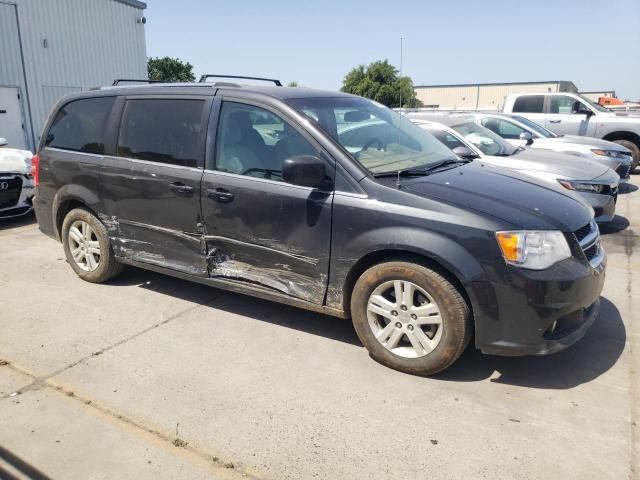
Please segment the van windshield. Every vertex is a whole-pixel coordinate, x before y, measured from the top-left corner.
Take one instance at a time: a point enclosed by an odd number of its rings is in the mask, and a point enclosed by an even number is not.
[[[431,134],[416,126],[408,119],[380,104],[363,98],[353,97],[337,97],[335,98],[310,98],[292,99],[288,101],[291,106],[314,121],[353,158],[373,174],[382,174],[420,167],[426,167],[450,159],[458,159]]]

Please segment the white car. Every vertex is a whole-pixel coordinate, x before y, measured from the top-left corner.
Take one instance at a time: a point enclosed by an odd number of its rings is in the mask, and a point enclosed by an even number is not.
[[[622,181],[628,181],[633,159],[631,150],[617,143],[594,138],[574,135],[558,135],[522,116],[513,114],[501,114],[479,113],[474,115],[477,123],[494,132],[515,146],[556,151],[581,156],[605,165],[618,173]]]
[[[516,114],[525,117],[541,125],[557,134],[587,136],[606,140],[621,144],[633,152],[633,170],[640,164],[640,112],[615,112],[593,102],[577,93],[563,92],[549,92],[547,93],[512,93],[507,96],[501,113]]]
[[[33,155],[30,151],[8,148],[6,139],[0,137],[0,219],[22,216],[31,212],[33,208],[32,201],[35,191],[31,168],[31,160]]]

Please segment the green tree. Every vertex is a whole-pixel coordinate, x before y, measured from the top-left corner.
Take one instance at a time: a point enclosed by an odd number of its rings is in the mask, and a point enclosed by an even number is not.
[[[148,59],[148,78],[151,80],[157,80],[167,82],[191,82],[195,80],[195,77],[193,73],[193,67],[189,62],[184,62],[177,58],[165,57],[159,58],[161,57],[154,58],[152,57]]]
[[[288,87],[299,87],[299,85],[297,81],[292,81],[288,83]]]
[[[411,78],[406,76],[398,76],[398,70],[386,60],[371,63],[367,66],[361,65],[351,70],[344,78],[341,91],[358,95],[374,100],[391,108],[404,107],[413,108],[423,106],[422,102],[417,99]]]

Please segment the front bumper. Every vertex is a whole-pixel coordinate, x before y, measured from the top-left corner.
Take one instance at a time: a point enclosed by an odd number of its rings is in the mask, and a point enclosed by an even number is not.
[[[503,282],[477,282],[470,285],[469,291],[474,307],[476,335],[476,347],[486,354],[515,356],[526,355],[545,355],[565,349],[579,340],[593,323],[598,315],[600,294],[604,285],[606,260],[605,256],[595,268],[582,259],[572,257],[544,271],[533,271],[509,267]]]
[[[597,223],[604,223],[612,221],[615,216],[615,210],[618,190],[617,187],[609,193],[605,194],[582,192],[574,192],[584,201],[593,208],[595,219]]]
[[[32,179],[24,175],[18,174],[3,174],[0,174],[0,180],[6,185],[11,185],[14,181],[19,183],[20,192],[17,192],[13,198],[4,199],[3,206],[0,210],[0,219],[6,219],[18,217],[28,214],[33,210],[33,206],[32,202],[35,192],[35,190]]]

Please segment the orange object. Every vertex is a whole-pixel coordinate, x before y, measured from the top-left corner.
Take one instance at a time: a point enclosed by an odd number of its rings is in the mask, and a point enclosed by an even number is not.
[[[522,236],[515,232],[497,232],[496,237],[504,258],[509,261],[513,262],[517,262],[521,260],[522,252],[523,254]]]
[[[618,99],[618,98],[606,96],[600,96],[598,100],[598,104],[603,106],[608,105],[623,105],[623,102]]]

